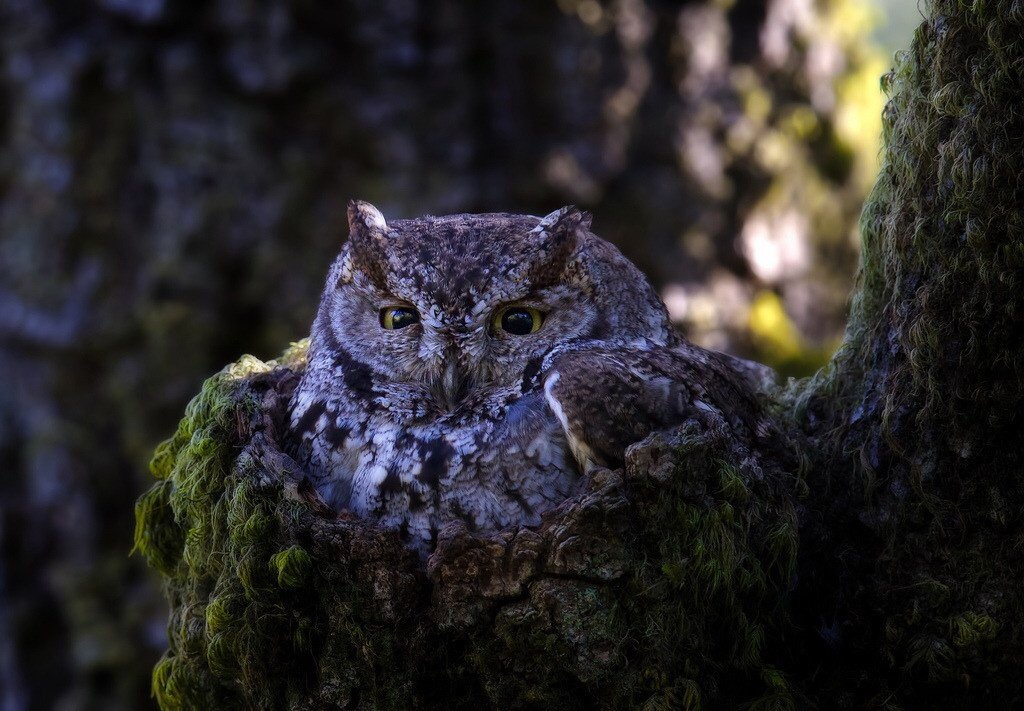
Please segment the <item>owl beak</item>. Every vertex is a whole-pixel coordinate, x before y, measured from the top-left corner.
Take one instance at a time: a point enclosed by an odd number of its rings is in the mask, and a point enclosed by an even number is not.
[[[464,396],[466,390],[465,386],[466,380],[462,375],[456,362],[450,361],[445,368],[442,386],[449,405],[453,406],[460,402]]]
[[[456,353],[449,351],[445,359],[443,372],[435,383],[434,392],[436,398],[446,409],[451,410],[458,406],[469,392],[471,383],[464,369],[460,367],[459,360]]]

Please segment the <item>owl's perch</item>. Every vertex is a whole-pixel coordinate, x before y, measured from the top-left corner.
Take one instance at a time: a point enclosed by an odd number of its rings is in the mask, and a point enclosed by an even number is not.
[[[279,436],[304,351],[296,347],[276,366],[246,359],[211,379],[190,407],[177,435],[158,452],[153,470],[161,480],[139,503],[139,547],[167,578],[172,602],[171,650],[155,671],[155,690],[163,707],[255,706],[388,708],[478,706],[621,707],[651,701],[673,706],[685,699],[742,701],[790,698],[788,686],[773,666],[773,637],[782,630],[781,598],[790,585],[796,553],[796,521],[777,462],[723,432],[690,426],[653,438],[630,451],[624,471],[595,470],[579,495],[548,515],[540,528],[479,537],[455,526],[443,531],[426,569],[394,532],[383,532],[354,517],[337,517],[319,502],[296,464],[280,451]],[[733,680],[729,688],[716,688],[721,673]]]
[[[846,342],[828,370],[780,395],[774,406],[786,437],[760,450],[725,433],[681,428],[633,448],[622,471],[597,470],[583,493],[552,513],[538,530],[481,539],[456,528],[445,531],[425,572],[395,538],[355,520],[327,518],[294,475],[298,470],[276,447],[282,400],[302,363],[299,350],[274,367],[247,360],[208,382],[173,440],[158,452],[154,469],[161,481],[139,503],[139,547],[167,578],[172,607],[171,650],[156,670],[154,687],[164,707],[494,707],[723,708],[754,701],[759,707],[1010,708],[1023,701],[1018,669],[1024,654],[1021,461],[1022,345],[1020,280],[1024,261],[1024,117],[1016,109],[1024,82],[1024,19],[1019,2],[964,3],[940,0],[889,83],[884,172],[865,211],[863,269]]]

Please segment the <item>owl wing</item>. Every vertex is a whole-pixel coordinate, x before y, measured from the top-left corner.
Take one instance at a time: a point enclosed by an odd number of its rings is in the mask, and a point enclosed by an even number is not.
[[[652,345],[595,347],[563,353],[554,358],[544,377],[544,392],[548,405],[561,423],[578,464],[584,472],[595,465],[613,467],[622,466],[626,448],[651,434],[693,420],[708,428],[725,428],[748,437],[758,437],[766,425],[758,392],[770,378],[770,370],[685,343],[674,347]]]

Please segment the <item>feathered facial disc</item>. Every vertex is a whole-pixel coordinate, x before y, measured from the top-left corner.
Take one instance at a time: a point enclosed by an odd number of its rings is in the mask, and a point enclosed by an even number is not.
[[[549,351],[562,344],[589,339],[624,340],[646,339],[665,344],[671,337],[667,317],[659,299],[643,277],[614,247],[590,233],[590,216],[568,206],[541,218],[506,214],[459,215],[387,222],[378,210],[368,203],[353,201],[349,207],[350,238],[330,271],[314,335],[313,351],[340,349],[373,372],[375,382],[427,390],[441,408],[451,408],[482,388],[527,387],[526,379]],[[333,343],[317,344],[317,332]]]

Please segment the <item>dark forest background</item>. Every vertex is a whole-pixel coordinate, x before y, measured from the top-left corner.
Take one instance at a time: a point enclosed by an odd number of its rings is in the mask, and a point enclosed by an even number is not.
[[[306,333],[329,262],[345,237],[345,205],[350,196],[371,200],[389,217],[480,211],[545,213],[567,202],[592,210],[596,232],[616,243],[656,282],[680,327],[697,343],[766,361],[787,374],[806,374],[825,361],[841,334],[857,255],[856,217],[876,169],[882,100],[877,81],[918,16],[901,3],[888,26],[871,6],[854,0],[760,0],[665,2],[646,0],[457,3],[443,0],[266,1],[98,0],[88,3],[6,0],[0,11],[0,361],[7,382],[0,395],[0,708],[140,708],[149,702],[149,671],[165,645],[165,602],[138,557],[129,557],[133,501],[147,485],[146,461],[205,377],[246,351],[267,359]]]

